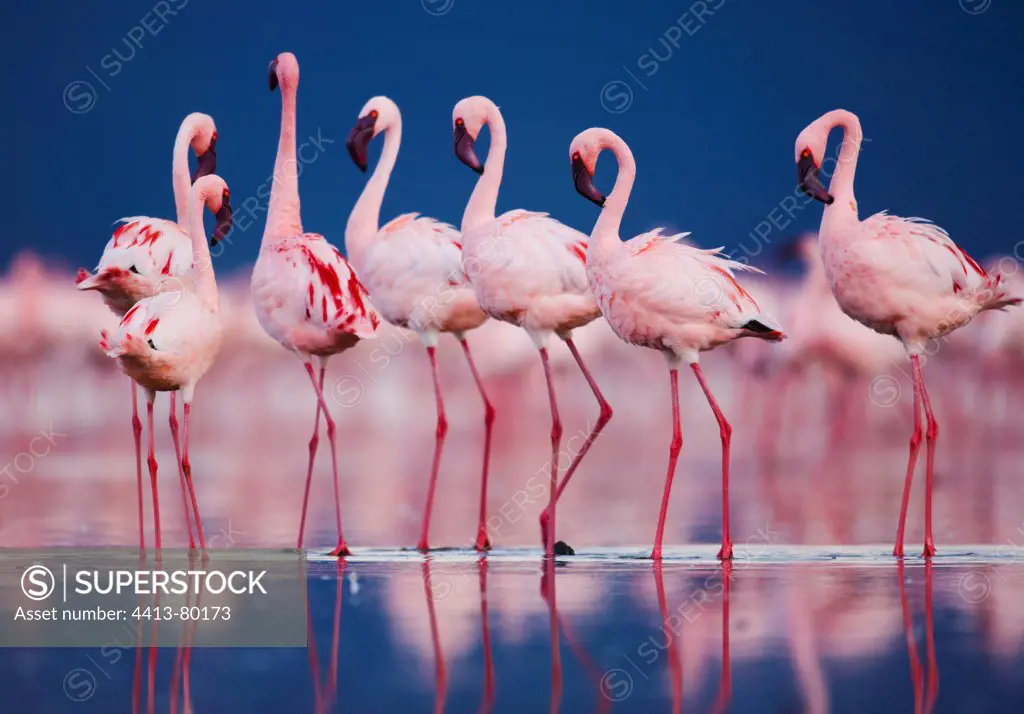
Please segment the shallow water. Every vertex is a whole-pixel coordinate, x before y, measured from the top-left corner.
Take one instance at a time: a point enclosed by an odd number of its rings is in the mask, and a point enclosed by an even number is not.
[[[660,567],[642,558],[644,549],[602,549],[543,565],[536,549],[503,550],[484,558],[463,550],[435,552],[427,559],[414,552],[379,549],[360,550],[340,564],[319,551],[309,554],[308,591],[312,640],[309,649],[200,649],[120,650],[118,659],[97,649],[0,650],[0,687],[18,702],[17,711],[60,712],[196,711],[237,712],[657,712],[689,711],[780,712],[1007,712],[1024,707],[1024,683],[1019,676],[1024,638],[1024,611],[1019,602],[1024,569],[1012,555],[993,547],[950,548],[933,565],[909,556],[903,565],[885,555],[885,546],[829,549],[746,544],[726,570],[715,562],[713,546],[672,549]],[[178,641],[176,625],[169,625],[168,642]]]

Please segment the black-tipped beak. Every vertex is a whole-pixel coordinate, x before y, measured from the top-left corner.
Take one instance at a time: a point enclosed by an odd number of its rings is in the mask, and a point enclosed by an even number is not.
[[[804,194],[817,200],[827,205],[831,205],[835,201],[820,180],[818,167],[809,151],[804,151],[798,161],[797,169],[799,188]]]
[[[197,167],[193,172],[191,178],[193,184],[198,178],[216,173],[217,164],[216,147],[217,138],[215,133],[211,139],[209,147],[205,153],[197,157],[198,161]]]
[[[581,157],[577,154],[572,157],[572,174],[574,185],[578,193],[602,208],[606,199],[597,189],[593,183],[593,176],[586,167]]]
[[[475,171],[479,174],[483,173],[484,167],[475,153],[474,147],[475,141],[466,128],[464,122],[460,121],[456,123],[453,138],[455,154],[460,161]]]
[[[210,247],[216,246],[219,242],[225,238],[232,228],[233,222],[233,211],[229,201],[229,197],[225,195],[223,200],[221,209],[215,214],[216,220],[216,226],[214,232],[210,238]]]
[[[365,117],[360,117],[347,138],[346,146],[353,161],[363,172],[367,171],[368,165],[367,154],[369,144],[373,138],[376,118],[368,113]]]
[[[277,73],[278,60],[276,58],[270,62],[268,70],[268,85],[271,92],[277,89],[279,83]]]

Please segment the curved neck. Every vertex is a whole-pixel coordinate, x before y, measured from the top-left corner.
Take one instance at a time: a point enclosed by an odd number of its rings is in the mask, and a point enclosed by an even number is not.
[[[617,136],[609,135],[604,138],[603,148],[609,148],[617,160],[618,168],[615,183],[611,192],[606,198],[605,203],[592,233],[594,240],[591,245],[606,245],[612,242],[619,243],[621,240],[619,234],[622,218],[631,193],[636,173],[636,165],[633,155],[627,144]]]
[[[219,297],[211,257],[203,223],[203,212],[206,206],[209,195],[207,189],[195,189],[192,193],[189,214],[189,233],[192,247],[193,257],[192,275],[195,283],[196,293],[209,308],[215,312],[219,311]]]
[[[282,113],[278,149],[275,161],[273,179],[266,226],[264,237],[294,236],[302,233],[298,184],[299,167],[296,158],[296,96],[297,88],[290,83],[288,87],[283,82],[280,88],[282,95]]]
[[[853,114],[844,110],[837,110],[825,115],[826,131],[830,132],[837,126],[843,128],[843,137],[837,164],[830,182],[829,191],[836,199],[833,205],[848,204],[849,200],[854,198],[854,179],[860,150],[863,140],[863,135],[859,119]]]
[[[379,231],[380,212],[384,195],[398,155],[401,141],[402,125],[400,116],[384,128],[384,142],[381,155],[373,173],[364,188],[349,217],[345,231],[345,244],[349,259],[358,267],[362,264],[362,258]]]
[[[496,204],[502,178],[507,142],[506,127],[502,116],[496,106],[491,105],[488,109],[484,123],[490,127],[490,144],[483,173],[479,178],[465,210],[462,221],[462,231],[468,231],[494,221],[496,214]]]
[[[176,138],[173,151],[172,168],[172,181],[176,211],[176,221],[179,227],[184,230],[188,230],[188,208],[191,180],[188,159],[191,143],[198,129],[190,116],[180,125]]]

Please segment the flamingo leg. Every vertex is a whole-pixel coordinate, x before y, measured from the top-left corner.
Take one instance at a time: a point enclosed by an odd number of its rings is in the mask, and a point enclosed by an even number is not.
[[[922,556],[929,558],[935,555],[935,550],[932,526],[932,517],[935,452],[939,430],[938,425],[931,408],[930,401],[919,361],[915,358],[913,363],[917,380],[919,382],[921,398],[925,411],[927,426],[925,434],[927,446],[926,455],[926,486],[925,509],[925,543]]]
[[[672,714],[678,714],[681,710],[683,675],[676,642],[674,640],[669,616],[661,561],[654,561],[654,574],[662,626],[668,643],[669,653],[669,666],[671,678],[672,696]]]
[[[653,550],[650,557],[654,560],[661,560],[664,530],[672,484],[680,451],[682,447],[682,435],[679,408],[678,383],[678,369],[671,366],[670,371],[673,429],[673,438],[670,445],[669,460],[664,489]]]
[[[923,683],[920,660],[913,631],[912,614],[906,590],[906,578],[904,570],[904,560],[897,560],[898,586],[900,597],[905,637],[907,645],[914,696],[914,714],[921,714],[921,699]]]
[[[542,347],[540,353],[547,385],[552,418],[551,440],[552,450],[552,456],[550,466],[549,491],[549,502],[547,510],[550,514],[550,530],[544,542],[546,558],[552,558],[554,554],[554,540],[556,532],[556,497],[558,474],[558,466],[560,443],[563,429],[557,405],[552,374],[548,352],[546,348]]]
[[[922,394],[919,379],[919,357],[915,354],[911,359],[913,367],[914,403],[914,430],[910,442],[908,463],[903,492],[896,541],[894,548],[893,555],[900,558],[904,555],[904,538],[906,519],[913,477],[922,438],[921,409]]]
[[[161,549],[161,533],[159,509],[159,499],[157,477],[158,466],[155,455],[155,443],[153,407],[155,399],[155,392],[147,392],[147,417],[148,439],[148,457],[147,461],[150,474],[154,515],[155,539],[155,547],[158,554]]]
[[[444,443],[448,428],[444,407],[435,347],[427,346],[427,352],[431,366],[433,383],[436,401],[437,415],[435,446],[424,516],[420,538],[417,549],[426,553],[429,549],[428,539],[433,505],[436,490],[440,461]]]
[[[139,540],[140,552],[145,551],[144,526],[144,506],[142,476],[141,438],[142,426],[138,410],[138,385],[134,380],[130,380],[132,389],[132,426],[135,450],[136,462],[139,532]]]
[[[338,545],[331,553],[332,556],[340,557],[350,555],[349,550],[343,534],[341,508],[340,489],[338,475],[336,448],[336,425],[324,398],[322,389],[320,388],[314,368],[310,361],[304,362],[307,373],[315,391],[320,408],[323,412],[330,444],[332,460],[333,484],[336,509],[336,521],[338,536]]]
[[[169,425],[172,436],[178,469],[182,500],[190,550],[195,549],[195,542],[193,536],[191,524],[191,514],[189,509],[187,489],[182,462],[182,457],[179,444],[179,426],[176,413],[176,392],[169,392]]]
[[[313,434],[309,442],[309,457],[300,522],[297,544],[298,550],[303,547],[304,534],[311,483],[311,478],[319,441],[319,428],[321,408],[318,400],[316,411]],[[326,364],[322,360],[319,378],[319,385],[322,393],[325,377]]]
[[[925,702],[925,711],[929,714],[933,711],[938,696],[939,680],[939,672],[936,657],[933,615],[933,576],[932,571],[933,565],[931,560],[925,560],[925,608],[926,630],[926,652],[928,672],[928,678],[927,694]]]
[[[598,421],[586,438],[580,449],[575,455],[557,489],[555,496],[556,503],[561,496],[569,481],[574,474],[580,463],[611,418],[613,414],[610,404],[606,401],[597,384],[584,362],[573,340],[570,338],[565,340],[566,344],[581,370],[599,404],[600,410]],[[546,509],[541,513],[540,520],[542,538],[547,542],[547,532],[550,515]]]
[[[558,624],[557,602],[555,576],[555,562],[549,558],[543,565],[544,571],[541,584],[542,596],[548,605],[549,613],[549,626],[552,654],[551,677],[551,690],[549,708],[550,714],[557,714],[562,697],[563,685],[563,678],[560,648],[560,640]]]
[[[187,485],[196,522],[198,536],[201,552],[206,553],[206,547],[201,518],[192,477],[192,472],[189,455],[190,418],[191,404],[189,400],[184,400],[184,430],[182,464],[186,485]]]
[[[722,560],[732,559],[733,545],[730,535],[729,506],[729,480],[730,448],[732,429],[729,423],[726,419],[710,389],[698,364],[695,362],[690,365],[696,377],[701,386],[719,424],[722,447],[722,545],[717,557]]]
[[[730,627],[730,594],[733,566],[731,561],[725,560],[722,565],[723,590],[722,627],[722,671],[720,681],[719,691],[713,711],[716,713],[728,711],[728,706],[732,695],[731,680]]]
[[[460,338],[460,342],[476,385],[484,404],[485,412],[485,440],[482,473],[478,530],[475,543],[476,551],[486,551],[492,547],[486,529],[486,512],[489,466],[493,427],[496,413],[487,395],[471,354],[466,338]]]

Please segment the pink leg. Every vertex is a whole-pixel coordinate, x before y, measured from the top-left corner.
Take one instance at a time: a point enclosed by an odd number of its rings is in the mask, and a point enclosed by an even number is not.
[[[495,674],[490,633],[487,592],[487,572],[488,564],[486,558],[479,558],[478,563],[478,570],[481,606],[482,632],[482,641],[484,652],[484,696],[481,711],[490,712],[493,708],[495,700]]]
[[[182,465],[192,505],[192,509],[195,517],[200,548],[204,554],[206,551],[206,547],[202,524],[192,477],[192,471],[189,456],[190,417],[191,405],[187,400],[184,404],[184,435]]]
[[[939,672],[936,657],[933,615],[933,576],[932,572],[933,564],[928,559],[925,563],[925,608],[926,630],[926,649],[928,680],[927,693],[925,705],[925,711],[929,714],[933,711],[937,699],[939,684]]]
[[[543,571],[541,587],[542,595],[548,606],[549,612],[549,626],[552,654],[551,677],[551,691],[549,705],[549,714],[558,714],[562,697],[563,687],[563,676],[560,650],[555,573],[555,562],[549,558],[543,565]]]
[[[896,540],[893,555],[901,558],[904,554],[904,537],[907,512],[913,477],[922,437],[921,410],[921,386],[918,379],[919,356],[915,355],[911,357],[914,368],[914,375],[913,379],[914,391],[914,430],[910,442],[909,456],[904,488],[902,496],[901,507]]]
[[[488,398],[471,354],[468,342],[463,337],[460,341],[473,377],[485,407],[485,439],[481,486],[478,532],[476,538],[475,547],[477,551],[486,551],[492,547],[486,530],[486,510],[490,454],[492,439],[493,424],[496,416],[495,410]]]
[[[730,560],[725,560],[722,565],[722,573],[724,590],[723,594],[722,627],[722,670],[719,691],[713,711],[716,713],[728,711],[728,706],[731,699],[731,666],[730,643],[730,594],[733,566]]]
[[[336,505],[336,521],[338,536],[338,543],[336,548],[330,554],[337,557],[349,555],[349,550],[343,535],[339,484],[336,451],[336,426],[324,398],[322,390],[318,383],[314,368],[311,362],[304,362],[307,373],[316,392],[319,405],[324,414],[331,449],[334,493]]]
[[[188,503],[187,489],[182,462],[182,458],[179,443],[178,421],[176,414],[176,392],[169,392],[170,411],[169,422],[178,468],[184,514],[189,541],[189,546],[190,550],[195,548],[195,542],[193,536],[191,524],[192,521]]]
[[[540,353],[546,379],[552,418],[551,443],[552,447],[552,456],[550,466],[549,493],[549,502],[547,510],[550,514],[550,531],[545,539],[545,553],[548,558],[553,557],[554,540],[556,533],[556,499],[560,442],[563,430],[557,406],[552,375],[548,353],[546,348],[541,348]]]
[[[582,445],[579,451],[574,457],[565,474],[558,486],[555,498],[557,502],[580,463],[613,415],[612,409],[603,396],[596,382],[585,365],[579,352],[572,339],[565,340],[570,351],[580,368],[598,402],[600,409],[598,421]],[[546,510],[541,513],[540,519],[542,538],[546,543],[549,515]]]
[[[303,546],[304,531],[311,485],[311,478],[319,441],[319,434],[318,434],[321,410],[319,400],[317,404],[313,434],[309,442],[309,459],[300,521],[300,525],[296,547],[300,550]],[[325,372],[326,366],[321,364],[319,380],[319,385],[322,393],[325,377]]]
[[[662,545],[672,482],[675,474],[676,466],[682,444],[682,437],[679,408],[678,383],[678,370],[674,366],[670,370],[672,408],[673,412],[673,438],[670,446],[669,461],[654,545],[651,556],[653,560],[660,560],[662,556]]]
[[[722,545],[718,555],[718,559],[727,560],[732,558],[733,546],[730,535],[729,518],[729,473],[731,436],[732,430],[730,425],[721,411],[706,381],[698,364],[696,362],[690,365],[705,394],[719,424],[722,447],[722,507],[723,511],[722,540]]]
[[[914,710],[915,714],[921,714],[921,698],[923,683],[920,660],[917,650],[913,627],[912,615],[906,589],[905,580],[904,563],[902,559],[897,561],[898,587],[900,595],[905,637],[907,643],[915,705]]]
[[[926,438],[927,442],[926,461],[925,531],[925,541],[923,556],[929,558],[935,555],[935,548],[932,527],[932,516],[935,451],[939,429],[933,414],[919,361],[915,357],[914,362],[915,374],[920,386],[920,391],[927,421]]]
[[[138,385],[134,380],[130,380],[132,388],[132,425],[136,459],[138,505],[139,537],[140,552],[145,551],[144,526],[144,506],[142,478],[141,438],[142,426],[138,411]]]
[[[654,561],[654,574],[663,631],[668,642],[669,666],[672,690],[672,714],[677,714],[681,711],[682,693],[682,678],[683,674],[677,644],[674,639],[671,627],[667,604],[667,600],[663,578],[663,570],[661,561]]]
[[[150,475],[154,515],[155,537],[155,545],[158,555],[161,548],[161,536],[157,474],[158,466],[155,455],[155,442],[153,418],[153,405],[155,398],[155,393],[150,393],[148,397],[147,410],[148,446],[148,464]]]
[[[448,427],[445,414],[435,347],[431,346],[426,349],[430,361],[437,408],[437,418],[435,446],[421,535],[417,546],[420,551],[425,552],[429,550],[428,537],[442,450]]]

